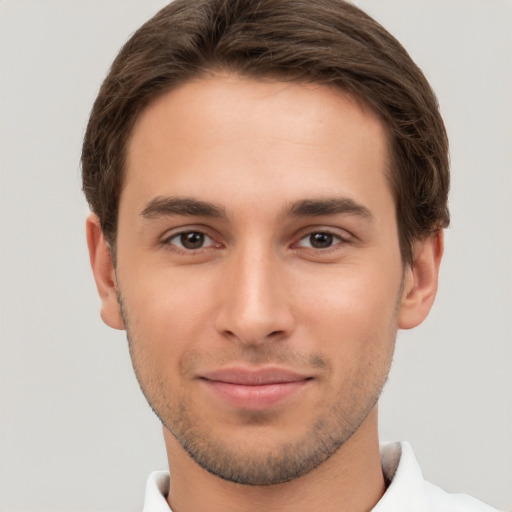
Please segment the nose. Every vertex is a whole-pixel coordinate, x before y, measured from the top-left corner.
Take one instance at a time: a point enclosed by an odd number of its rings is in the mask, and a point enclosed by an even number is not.
[[[291,291],[287,285],[286,273],[278,256],[274,255],[269,251],[259,251],[253,249],[234,254],[226,264],[223,275],[223,281],[219,286],[220,304],[215,321],[215,326],[218,332],[225,337],[245,345],[259,345],[266,342],[287,339],[293,331],[295,324],[293,312]]]

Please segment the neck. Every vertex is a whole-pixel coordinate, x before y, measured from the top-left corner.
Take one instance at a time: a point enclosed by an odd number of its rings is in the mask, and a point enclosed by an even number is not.
[[[195,463],[179,444],[169,431],[164,428],[164,434],[167,450],[169,465],[172,474],[168,502],[174,512],[250,512],[255,511],[306,512],[361,512],[371,510],[386,491],[381,466],[377,430],[377,411],[376,406],[355,434],[339,448],[337,452],[315,469],[304,475],[289,482],[273,485],[255,486],[232,483],[211,474]]]

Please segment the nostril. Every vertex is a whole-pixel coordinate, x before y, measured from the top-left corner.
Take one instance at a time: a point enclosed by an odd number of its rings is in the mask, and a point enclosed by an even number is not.
[[[237,340],[241,343],[251,345],[256,344],[258,345],[266,340],[269,341],[277,341],[285,334],[285,330],[276,330],[272,331],[267,334],[262,336],[254,333],[245,333],[245,335],[239,334],[232,330],[225,330],[221,332],[226,339]]]

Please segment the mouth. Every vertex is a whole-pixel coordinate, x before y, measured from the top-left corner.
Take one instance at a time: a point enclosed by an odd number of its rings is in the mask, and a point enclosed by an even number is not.
[[[285,369],[272,367],[255,370],[251,370],[240,368],[229,368],[205,373],[199,377],[200,381],[218,398],[236,408],[248,410],[263,410],[279,404],[292,398],[311,383],[313,377],[299,374]]]

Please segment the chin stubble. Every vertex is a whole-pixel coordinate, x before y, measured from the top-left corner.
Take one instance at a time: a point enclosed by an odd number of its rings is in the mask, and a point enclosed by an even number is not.
[[[151,358],[138,348],[138,341],[132,336],[129,317],[119,289],[117,295],[127,334],[131,359],[139,385],[150,406],[160,420],[194,461],[205,470],[218,477],[234,483],[257,486],[272,485],[289,481],[309,473],[333,455],[357,431],[377,402],[387,378],[391,360],[376,382],[367,383],[364,376],[354,376],[353,381],[359,383],[351,390],[339,390],[339,400],[334,407],[316,421],[299,440],[283,442],[272,450],[260,451],[258,445],[252,446],[249,450],[239,446],[233,446],[227,438],[217,439],[212,436],[208,426],[190,416],[191,409],[183,396],[177,403],[167,400],[166,384],[156,375],[142,370]],[[276,355],[273,351],[251,350],[244,357],[252,362],[283,362],[290,359],[286,354]],[[329,363],[320,356],[310,356],[306,364],[327,368]],[[264,418],[264,414],[256,414],[252,419],[253,425]],[[398,314],[399,303],[395,309],[395,318]],[[400,287],[400,300],[403,282]],[[396,331],[390,334],[396,336]]]

